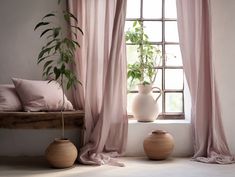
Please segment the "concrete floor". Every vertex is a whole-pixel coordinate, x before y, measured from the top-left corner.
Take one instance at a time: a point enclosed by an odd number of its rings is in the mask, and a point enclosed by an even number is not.
[[[192,161],[188,158],[173,158],[163,161],[150,161],[144,157],[128,157],[120,158],[119,161],[124,163],[126,167],[119,167],[107,165],[101,166],[88,166],[77,164],[73,167],[68,169],[53,169],[49,167],[44,158],[40,157],[0,157],[0,176],[3,177],[93,177],[91,176],[100,177],[235,177],[235,164],[228,165],[206,164]]]

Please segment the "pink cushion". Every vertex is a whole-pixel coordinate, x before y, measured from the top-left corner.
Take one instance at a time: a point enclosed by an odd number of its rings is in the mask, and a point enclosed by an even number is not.
[[[54,81],[50,83],[47,82],[49,81],[42,81],[28,80],[15,78],[11,78],[15,86],[17,92],[23,105],[24,110],[27,111],[60,111],[62,106],[63,101],[62,90],[60,86],[57,82]],[[69,102],[65,95],[65,110],[73,110],[73,107],[70,101]]]
[[[21,111],[22,109],[21,103],[17,94],[15,90],[15,89],[14,85],[0,85],[0,111]]]

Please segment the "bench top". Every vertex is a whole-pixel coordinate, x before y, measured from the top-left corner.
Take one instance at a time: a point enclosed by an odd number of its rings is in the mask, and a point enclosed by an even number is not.
[[[41,129],[56,128],[60,128],[61,126],[61,112],[0,112],[0,128],[11,129]],[[67,111],[63,112],[65,123],[65,128],[67,129],[76,128],[80,128],[84,126],[84,111],[80,110],[75,110],[77,111]]]

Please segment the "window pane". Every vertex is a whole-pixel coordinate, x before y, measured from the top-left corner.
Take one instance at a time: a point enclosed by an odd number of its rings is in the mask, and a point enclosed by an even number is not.
[[[165,18],[175,18],[175,19],[177,18],[176,5],[176,0],[165,0]]]
[[[161,18],[162,16],[162,0],[143,0],[143,17],[146,18]]]
[[[133,24],[133,21],[126,21],[125,23],[125,27],[124,30],[126,34],[126,30],[127,31],[132,28]]]
[[[177,23],[176,21],[166,21],[165,24],[165,40],[168,42],[179,42],[178,32]]]
[[[139,56],[138,52],[137,51],[138,46],[136,45],[126,45],[127,53],[127,60],[128,64],[132,64],[139,60],[138,56]]]
[[[165,72],[165,88],[168,89],[183,89],[183,69],[166,69]]]
[[[153,84],[153,86],[156,86],[160,88],[161,90],[162,88],[162,69],[157,69],[157,73],[155,81]]]
[[[129,92],[132,91],[137,91],[138,89],[137,84],[139,84],[139,81],[135,80],[131,82],[131,78],[129,78],[127,82],[127,89]]]
[[[162,113],[162,97],[161,95],[157,101],[157,103],[159,107],[159,112]],[[159,93],[152,93],[153,98],[156,99],[158,97]]]
[[[183,110],[182,95],[182,93],[167,93],[166,92],[165,97],[166,101],[165,99],[166,112],[182,112]]]
[[[127,55],[127,64],[132,64],[139,60],[138,56],[139,56],[138,52],[137,51],[137,47],[139,46],[135,45],[126,45]],[[138,84],[137,81],[133,81],[131,84],[131,79],[128,79],[127,84],[128,91],[129,90],[135,90],[137,89],[136,84]]]
[[[157,54],[155,58],[156,60],[156,67],[161,66],[162,66],[162,45],[154,45],[152,46],[156,47],[157,51]]]
[[[148,35],[149,39],[149,41],[154,42],[161,42],[162,40],[162,22],[150,21],[144,21],[143,26],[144,24],[144,30],[147,35]]]
[[[167,66],[182,66],[182,58],[180,49],[179,45],[165,45],[165,53],[166,51],[165,55],[166,57],[165,62]]]
[[[140,0],[127,0],[127,5],[126,18],[140,18]]]

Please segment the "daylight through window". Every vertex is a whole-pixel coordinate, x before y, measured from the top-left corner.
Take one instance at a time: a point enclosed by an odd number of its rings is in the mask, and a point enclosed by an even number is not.
[[[128,65],[133,64],[142,57],[140,55],[145,56],[146,53],[155,57],[155,65],[152,67],[157,70],[157,74],[154,78],[154,85],[162,89],[162,95],[158,101],[160,107],[161,113],[159,117],[161,119],[184,119],[184,77],[181,54],[179,44],[177,24],[176,4],[176,0],[127,0],[127,12],[126,17],[125,32],[130,39],[126,38],[127,56],[127,61]],[[137,89],[136,82],[128,78],[128,113],[131,114],[131,107],[133,99],[138,92]],[[140,48],[138,44],[140,44],[138,40],[137,36],[130,35],[128,36],[128,32],[132,29],[139,31],[143,30],[141,34],[143,34],[141,40],[144,47]],[[153,96],[157,97],[159,91],[155,90]],[[150,77],[149,81],[151,81]]]

